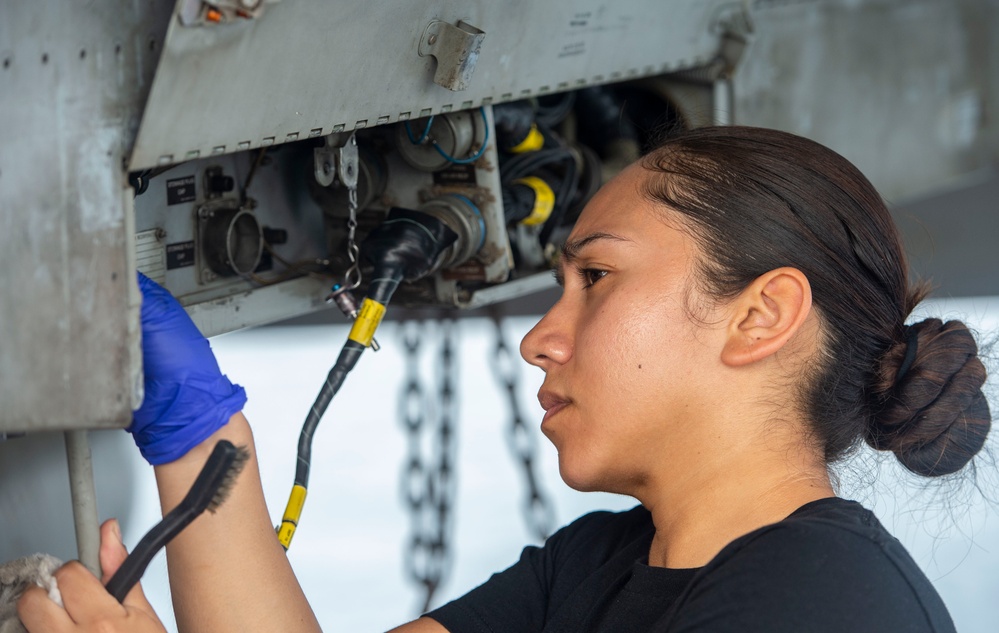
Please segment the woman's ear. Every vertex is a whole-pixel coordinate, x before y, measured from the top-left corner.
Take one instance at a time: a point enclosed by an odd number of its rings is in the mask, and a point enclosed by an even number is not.
[[[747,365],[775,354],[800,330],[811,310],[812,295],[807,277],[796,268],[784,267],[770,271],[759,277],[732,301],[725,345],[722,352],[722,362],[732,367]]]

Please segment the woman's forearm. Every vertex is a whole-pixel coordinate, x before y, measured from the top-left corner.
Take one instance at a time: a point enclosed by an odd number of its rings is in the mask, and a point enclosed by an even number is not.
[[[163,513],[169,512],[183,499],[217,441],[223,438],[250,450],[250,458],[225,501],[215,514],[204,513],[167,546],[167,554],[170,582],[178,628],[182,633],[268,631],[319,631],[320,627],[277,539],[265,504],[251,430],[243,414],[237,413],[211,437],[179,460],[155,468]]]

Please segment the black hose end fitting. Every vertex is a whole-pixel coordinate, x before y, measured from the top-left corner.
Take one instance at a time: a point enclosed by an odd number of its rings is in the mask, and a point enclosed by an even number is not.
[[[528,101],[515,101],[496,105],[493,109],[494,122],[498,147],[503,151],[508,152],[513,148],[521,144],[530,134],[535,117],[534,109]]]
[[[436,217],[419,211],[395,207],[391,209],[386,219],[368,235],[361,246],[361,255],[375,267],[375,278],[389,278],[399,281],[413,282],[435,272],[442,254],[458,239],[458,234]]]

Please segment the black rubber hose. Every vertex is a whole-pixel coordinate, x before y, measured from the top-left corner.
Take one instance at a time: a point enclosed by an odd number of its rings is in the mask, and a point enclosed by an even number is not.
[[[375,266],[371,284],[385,280],[394,280],[396,286],[400,281],[413,282],[437,271],[441,256],[458,238],[458,234],[440,219],[427,213],[397,207],[392,209],[384,221],[370,233],[361,246],[361,256]],[[378,300],[369,288],[368,296],[374,300]]]
[[[638,133],[634,125],[623,113],[623,105],[619,97],[611,88],[603,86],[583,88],[577,92],[575,107],[579,123],[578,133],[580,142],[595,148],[603,156],[608,145],[617,139],[624,138],[638,141]]]
[[[515,101],[494,106],[493,111],[496,139],[498,147],[501,151],[508,152],[522,143],[530,134],[535,115],[534,110],[530,103],[526,101]]]
[[[510,224],[518,222],[530,216],[534,208],[536,197],[536,192],[529,186],[522,184],[510,184],[512,185],[502,187],[502,197],[505,223]]]
[[[434,272],[441,255],[459,236],[438,218],[422,212],[393,207],[386,219],[366,239],[361,246],[361,255],[374,265],[374,274],[368,288],[367,298],[386,306],[401,281],[414,281]],[[349,339],[344,345],[304,422],[299,439],[295,484],[307,488],[310,469],[312,440],[321,418],[350,371],[354,368],[366,348],[363,344]]]
[[[312,440],[316,429],[325,411],[343,383],[347,375],[354,367],[366,348],[362,344],[349,340],[344,345],[325,382],[311,408],[301,429],[298,446],[298,456],[294,484],[307,488],[310,473]]]
[[[535,119],[537,124],[552,128],[556,126],[564,120],[572,110],[575,102],[576,92],[572,91],[559,94],[542,96],[537,98],[537,106],[535,114]]]
[[[548,244],[555,229],[561,226],[572,198],[578,188],[579,180],[579,170],[574,159],[571,155],[566,165],[566,172],[562,180],[560,188],[556,192],[556,204],[551,215],[544,225],[539,235],[539,241],[544,246]]]

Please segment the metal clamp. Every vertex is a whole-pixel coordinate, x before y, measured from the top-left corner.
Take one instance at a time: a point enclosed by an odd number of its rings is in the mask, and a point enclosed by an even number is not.
[[[418,51],[420,56],[434,56],[438,65],[433,79],[436,84],[453,91],[460,91],[466,89],[476,66],[485,32],[463,21],[459,21],[456,26],[435,19],[428,25],[419,44]]]
[[[323,186],[331,186],[337,178],[348,189],[356,188],[358,175],[358,151],[355,136],[351,133],[337,133],[324,137],[324,145],[314,149],[314,170],[316,181]]]

